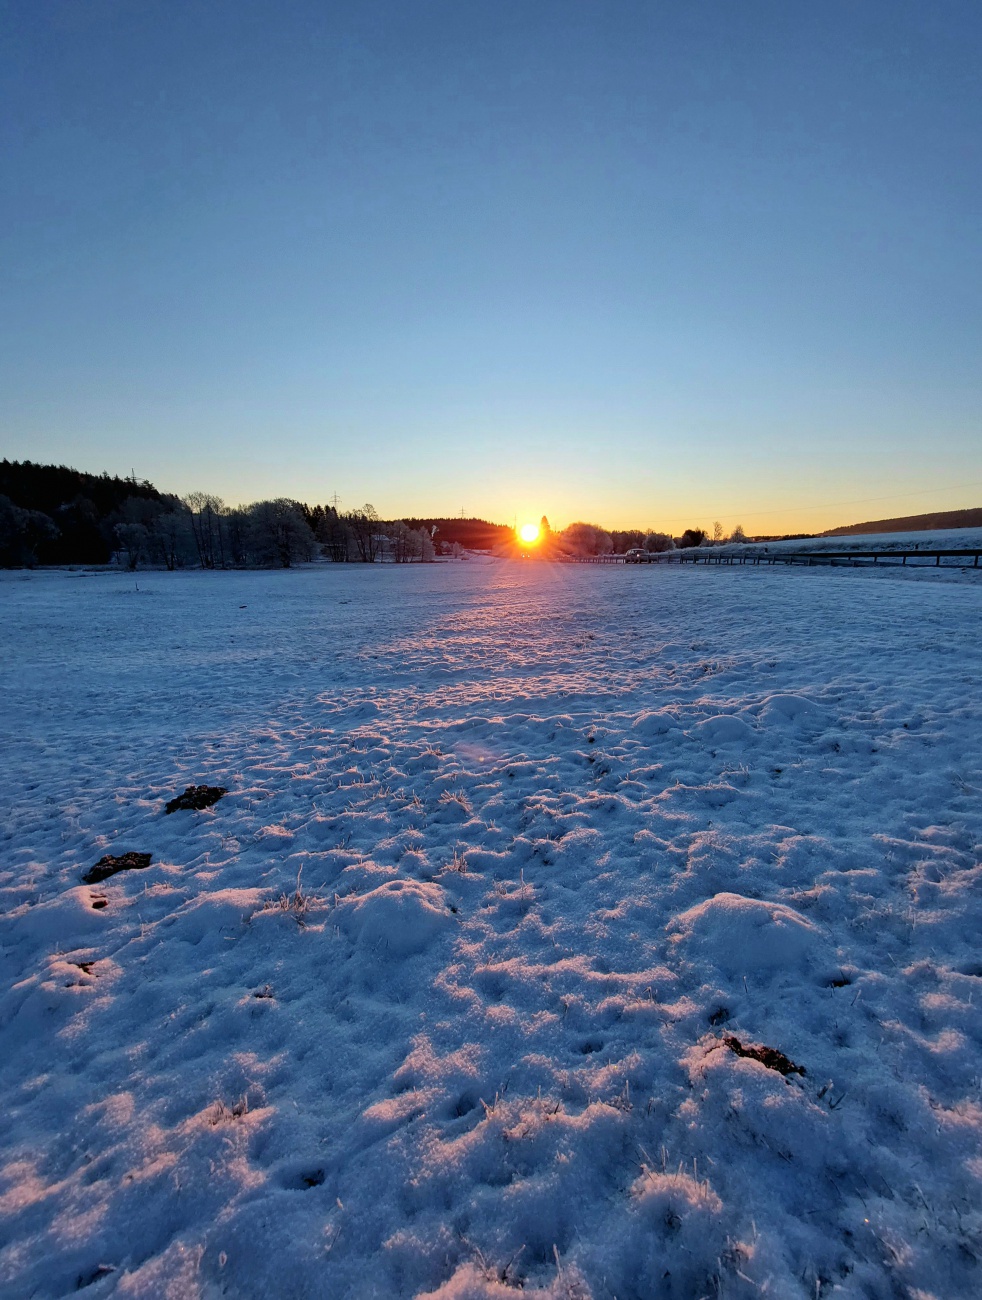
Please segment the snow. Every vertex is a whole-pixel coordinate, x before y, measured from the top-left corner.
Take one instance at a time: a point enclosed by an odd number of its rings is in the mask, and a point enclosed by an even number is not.
[[[5,759],[0,802],[0,1290],[2,1296],[239,1297],[542,1297],[969,1297],[982,1291],[982,1025],[973,998],[982,992],[982,723],[981,578],[971,573],[679,566],[600,567],[474,561],[444,566],[321,566],[280,573],[10,573],[0,576],[0,742]],[[87,887],[80,879],[103,855],[150,851],[152,864]],[[210,809],[165,814],[165,802],[195,783],[229,789]],[[796,1067],[784,1074],[747,1049],[771,1049]]]
[[[832,551],[839,552],[853,550],[865,551],[911,549],[927,550],[948,549],[982,549],[982,529],[976,528],[940,529],[910,532],[867,534],[856,534],[770,541],[765,543],[724,544],[723,553],[748,553],[782,551],[804,552],[811,551]]]
[[[336,922],[360,949],[368,949],[369,958],[375,957],[380,961],[390,957],[402,957],[423,951],[448,924],[451,917],[444,891],[436,884],[407,879],[391,879],[361,896],[354,894],[337,901]]]
[[[823,935],[819,927],[791,907],[724,891],[689,909],[668,925],[686,948],[689,959],[705,961],[728,973],[765,979],[775,973],[801,978],[811,969],[832,969],[823,951]]]

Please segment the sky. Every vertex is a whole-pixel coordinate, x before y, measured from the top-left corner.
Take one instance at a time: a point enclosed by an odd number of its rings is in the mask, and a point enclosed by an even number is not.
[[[0,3],[0,455],[148,478],[164,491],[208,490],[234,504],[271,496],[375,506],[383,517],[470,514],[505,522],[540,517],[679,532],[688,524],[774,533],[982,504],[982,7],[974,0],[827,2],[568,0],[267,0],[80,0]]]

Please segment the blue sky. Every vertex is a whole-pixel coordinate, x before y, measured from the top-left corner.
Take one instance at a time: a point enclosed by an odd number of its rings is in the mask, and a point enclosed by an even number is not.
[[[761,532],[982,503],[982,324],[980,258],[982,8],[976,3],[488,3],[86,2],[0,5],[0,454],[138,474],[171,491],[212,490],[232,502],[273,495],[374,503],[382,514],[469,513],[673,528],[719,519]]]

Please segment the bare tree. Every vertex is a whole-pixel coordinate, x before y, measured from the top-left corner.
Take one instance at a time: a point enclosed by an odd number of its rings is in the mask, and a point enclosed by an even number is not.
[[[362,508],[344,514],[343,518],[349,526],[355,545],[358,557],[362,562],[374,563],[380,553],[382,540],[379,517],[372,504],[366,503]]]
[[[201,492],[191,492],[184,498],[183,503],[189,512],[192,532],[201,568],[227,567],[227,531],[226,522],[228,511],[223,501],[218,497]]]

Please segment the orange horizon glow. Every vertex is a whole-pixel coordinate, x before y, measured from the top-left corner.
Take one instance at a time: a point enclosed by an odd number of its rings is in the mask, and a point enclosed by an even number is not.
[[[523,544],[528,545],[534,545],[540,540],[540,526],[533,523],[528,523],[521,526],[519,530],[519,537]]]

